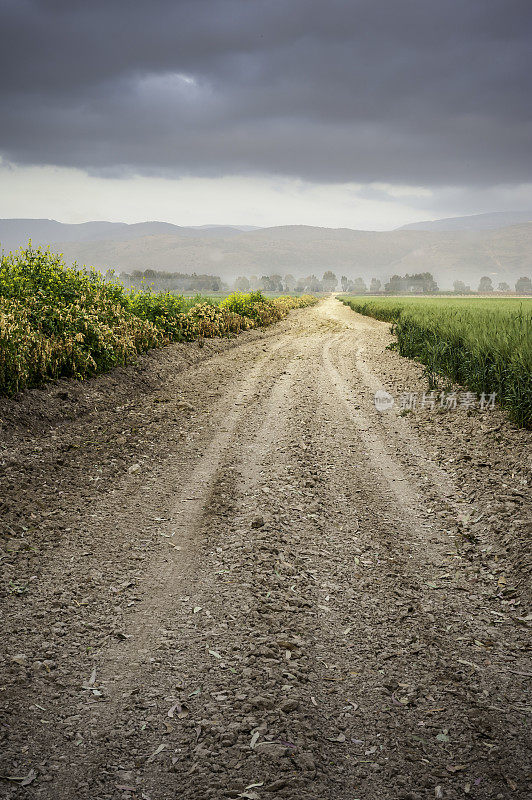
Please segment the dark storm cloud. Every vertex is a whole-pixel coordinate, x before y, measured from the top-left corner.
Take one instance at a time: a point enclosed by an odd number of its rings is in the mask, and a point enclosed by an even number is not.
[[[0,149],[5,159],[18,163],[73,166],[104,174],[205,175],[264,173],[292,175],[311,180],[477,185],[531,181],[532,112],[530,98],[532,4],[526,0],[255,0],[128,1],[101,2],[0,0],[2,40],[0,63],[2,106]]]

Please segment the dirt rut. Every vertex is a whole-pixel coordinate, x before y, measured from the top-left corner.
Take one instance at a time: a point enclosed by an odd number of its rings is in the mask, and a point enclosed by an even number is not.
[[[376,390],[420,389],[420,369],[383,348],[390,340],[387,326],[356,315],[333,298],[293,315],[263,337],[242,337],[235,345],[174,371],[169,350],[163,379],[114,408],[104,378],[98,380],[107,399],[37,435],[20,433],[5,446],[6,592],[2,796],[91,800],[110,798],[350,798],[527,798],[527,626],[525,571],[519,552],[528,523],[527,434],[514,430],[499,416],[448,414],[434,433],[434,417],[377,412],[372,400]],[[495,462],[490,474],[465,474],[455,455],[469,452]],[[100,443],[75,454],[84,427]],[[24,475],[28,488],[24,507],[14,474]],[[507,434],[504,446],[494,441],[490,430]],[[510,542],[500,535],[501,524],[516,533]],[[491,502],[493,514],[477,525]]]

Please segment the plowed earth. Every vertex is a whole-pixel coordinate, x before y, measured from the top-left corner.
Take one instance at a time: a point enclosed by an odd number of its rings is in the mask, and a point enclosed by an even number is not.
[[[357,315],[331,297],[263,332],[252,331],[233,340],[174,346],[147,354],[135,365],[81,384],[66,381],[1,403],[1,481],[3,656],[0,696],[3,711],[0,792],[2,797],[61,799],[279,798],[373,800],[529,797],[526,714],[531,704],[526,692],[530,676],[526,556],[530,533],[529,433],[514,429],[498,411],[418,409],[403,416],[395,409],[379,413],[372,402],[375,390],[422,392],[421,368],[384,348],[392,340],[388,325]]]

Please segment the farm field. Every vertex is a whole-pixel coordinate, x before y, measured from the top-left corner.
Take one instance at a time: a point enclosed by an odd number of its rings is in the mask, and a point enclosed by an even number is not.
[[[532,299],[409,297],[341,297],[342,301],[357,312],[392,323],[399,353],[404,356],[415,359],[426,365],[426,372],[431,388],[438,388],[444,377],[477,393],[489,395],[493,393],[514,422],[525,427],[532,427]]]
[[[6,797],[81,800],[249,797],[397,800],[528,797],[527,745],[530,603],[530,432],[513,424],[500,408],[418,407],[404,416],[399,407],[378,411],[373,398],[383,389],[395,397],[427,390],[423,366],[386,347],[394,341],[389,324],[357,313],[330,296],[267,327],[246,329],[238,336],[172,343],[140,354],[135,361],[83,381],[64,378],[13,397],[0,397],[0,486],[2,661],[0,788]]]

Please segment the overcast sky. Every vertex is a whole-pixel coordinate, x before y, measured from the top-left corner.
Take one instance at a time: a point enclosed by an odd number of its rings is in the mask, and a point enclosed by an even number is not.
[[[101,219],[132,221],[158,219],[183,224],[226,223],[263,225],[299,223],[383,229],[421,219],[488,211],[532,209],[532,110],[530,87],[532,68],[532,2],[528,0],[153,0],[0,0],[0,90],[3,94],[0,133],[0,217],[51,217],[68,222]]]

